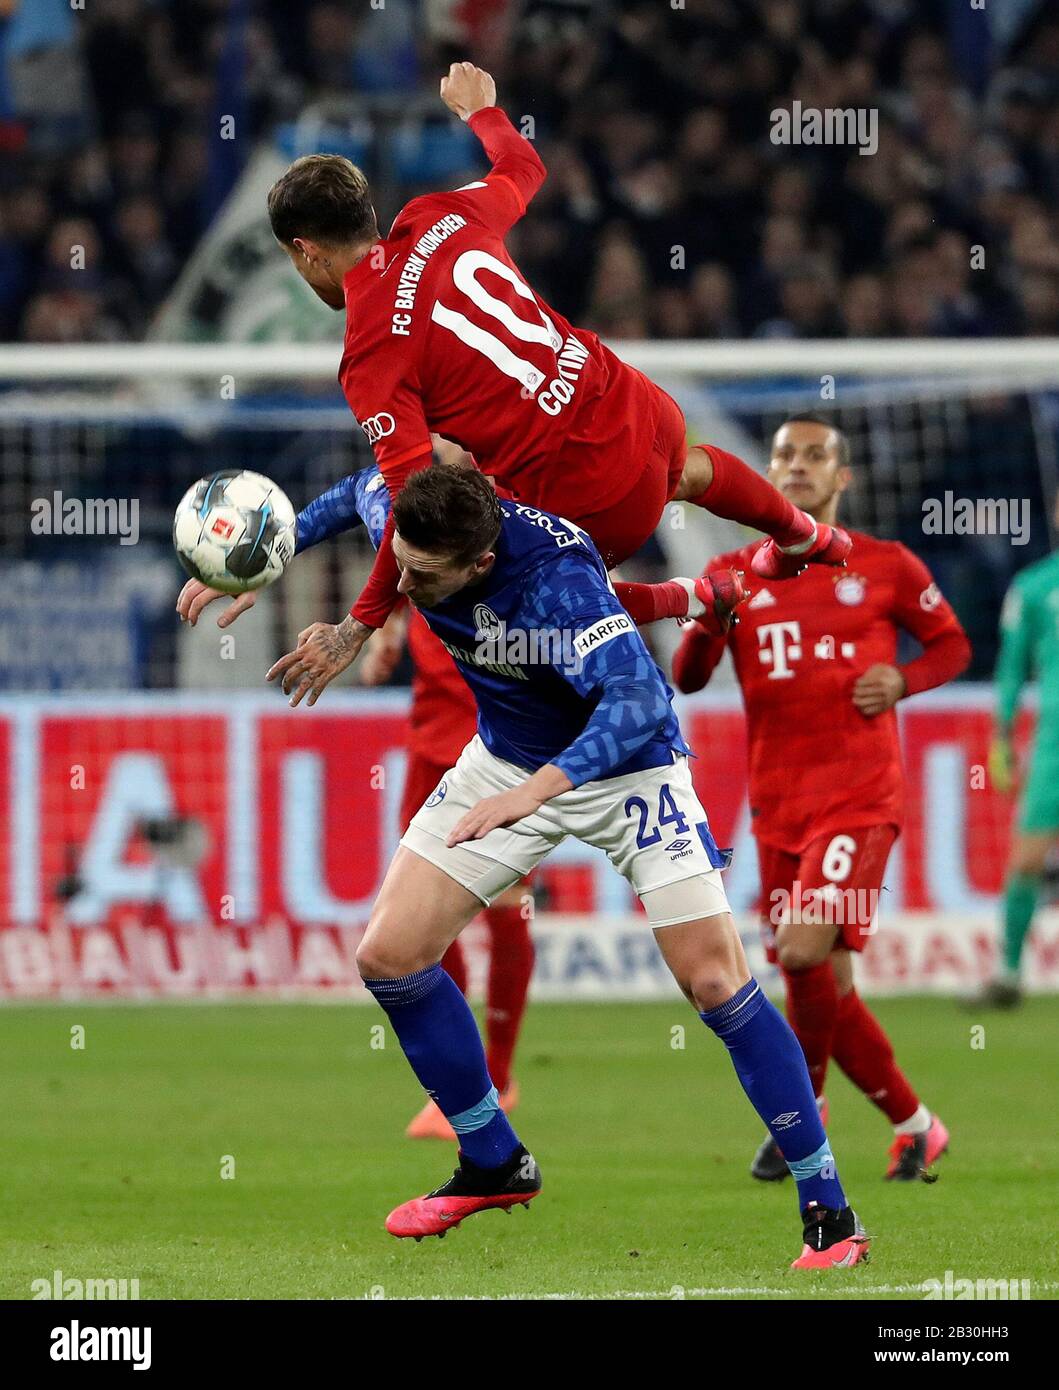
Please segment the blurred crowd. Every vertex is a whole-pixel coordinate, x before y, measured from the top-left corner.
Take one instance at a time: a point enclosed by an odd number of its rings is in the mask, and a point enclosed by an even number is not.
[[[42,342],[139,339],[221,206],[254,144],[314,101],[339,99],[370,113],[373,101],[433,91],[451,58],[469,56],[495,72],[503,106],[534,135],[550,177],[511,243],[516,259],[535,288],[575,321],[614,337],[791,338],[1059,333],[1059,7],[1027,0],[977,8],[938,0],[506,0],[304,0],[88,0],[0,0],[0,338]],[[878,147],[869,155],[850,145],[774,145],[772,113],[797,101],[805,108],[878,111]],[[382,188],[376,201],[391,214],[415,188]],[[221,139],[224,116],[233,118],[235,139]]]

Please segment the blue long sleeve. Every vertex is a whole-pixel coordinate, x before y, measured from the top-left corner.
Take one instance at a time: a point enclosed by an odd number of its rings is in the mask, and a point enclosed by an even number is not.
[[[688,752],[670,702],[671,692],[633,622],[588,554],[572,552],[542,574],[527,596],[526,608],[536,626],[560,630],[569,636],[579,659],[558,664],[555,668],[580,696],[596,702],[583,732],[553,760],[576,786],[613,775],[655,737],[664,737],[677,752]]]
[[[600,698],[583,733],[554,760],[575,787],[589,781],[605,778],[624,764],[653,737],[662,731],[672,713],[665,687],[650,657],[646,655],[622,662],[612,663],[603,675]]]
[[[351,475],[341,480],[311,502],[297,514],[297,540],[295,554],[300,553],[326,539],[362,524],[355,488],[355,478]]]
[[[343,479],[311,502],[298,514],[296,554],[324,540],[363,524],[374,547],[378,549],[390,510],[390,497],[378,467],[373,465]]]

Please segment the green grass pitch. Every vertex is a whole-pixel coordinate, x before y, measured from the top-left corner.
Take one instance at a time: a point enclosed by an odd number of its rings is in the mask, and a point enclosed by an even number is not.
[[[14,1006],[0,1010],[0,1161],[0,1296],[26,1300],[36,1278],[138,1278],[140,1298],[671,1297],[921,1297],[920,1282],[934,1277],[1031,1279],[1035,1299],[1056,1297],[1055,1195],[1059,1188],[1059,1128],[1055,1125],[1059,998],[1034,998],[1018,1013],[977,1018],[945,1000],[879,1001],[878,1011],[910,1076],[952,1130],[952,1149],[934,1186],[882,1182],[889,1128],[882,1116],[837,1073],[830,1079],[831,1135],[845,1185],[875,1239],[872,1264],[852,1271],[806,1275],[786,1269],[801,1245],[792,1184],[756,1185],[746,1171],[762,1128],[742,1095],[723,1049],[684,1005],[536,1005],[530,1009],[517,1067],[524,1099],[515,1121],[543,1167],[545,1191],[529,1211],[483,1214],[440,1241],[397,1242],[382,1229],[389,1208],[443,1181],[454,1164],[449,1146],[401,1137],[422,1097],[388,1028],[377,1046],[382,1014],[371,1007],[252,1004]],[[984,1047],[972,1047],[972,1027],[984,1023]],[[83,1050],[70,1047],[75,1025],[85,1028]],[[235,1176],[221,1177],[227,1155]]]

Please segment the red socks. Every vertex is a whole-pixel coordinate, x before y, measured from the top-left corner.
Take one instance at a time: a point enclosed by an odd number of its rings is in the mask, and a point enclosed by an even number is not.
[[[839,1001],[835,978],[829,959],[803,971],[783,972],[786,986],[789,1022],[802,1047],[816,1096],[822,1095],[838,1016]]]
[[[713,445],[700,445],[708,454],[713,464],[714,474],[711,483],[701,495],[690,500],[692,504],[703,507],[716,515],[763,531],[773,537],[780,546],[794,545],[809,538],[812,524],[800,510],[796,508],[765,478],[736,456]]]
[[[486,1002],[486,1055],[488,1071],[498,1090],[503,1093],[511,1082],[511,1063],[526,1003],[534,962],[534,949],[527,922],[520,906],[494,906],[483,910],[483,916],[490,934],[490,952]],[[454,941],[440,963],[463,993],[467,992],[468,978],[464,954],[459,942]]]
[[[511,1063],[525,1007],[534,964],[534,949],[528,923],[520,906],[493,906],[485,910],[484,915],[490,934],[490,959],[487,992],[486,1029],[486,1051],[489,1074],[501,1095],[507,1089],[511,1079]]]
[[[468,978],[465,957],[459,941],[455,939],[442,958],[441,965],[454,981],[462,993],[466,996],[468,984]]]
[[[833,1055],[837,1064],[894,1125],[901,1124],[915,1114],[919,1104],[918,1098],[895,1062],[892,1045],[875,1017],[854,990],[840,1000],[833,1044]]]
[[[649,624],[666,618],[683,618],[688,616],[690,599],[687,588],[677,580],[670,580],[656,584],[614,581],[614,589],[618,599],[637,625]]]

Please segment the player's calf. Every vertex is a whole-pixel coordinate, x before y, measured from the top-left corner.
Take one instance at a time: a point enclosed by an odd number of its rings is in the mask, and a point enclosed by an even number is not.
[[[705,1023],[726,1046],[743,1089],[775,1141],[796,1183],[800,1210],[814,1209],[845,1215],[848,1205],[820,1116],[802,1050],[793,1032],[750,975],[730,913],[719,913],[708,918],[656,928],[655,935],[669,968]],[[846,1250],[832,1264],[855,1263],[859,1255],[845,1259]],[[835,1227],[835,1241],[852,1239],[853,1232],[842,1234]],[[726,993],[736,981],[734,992]]]

